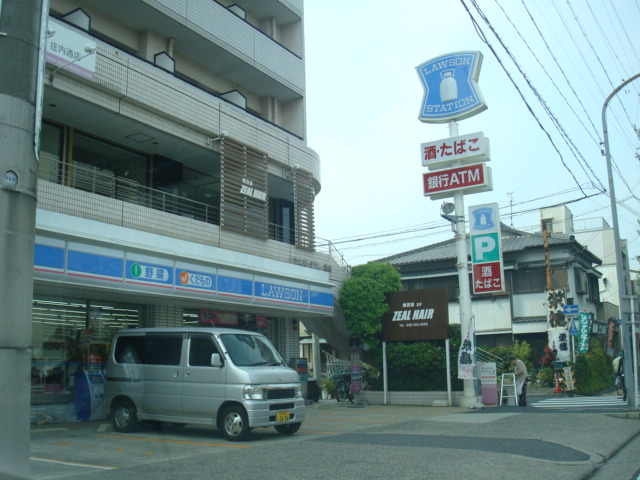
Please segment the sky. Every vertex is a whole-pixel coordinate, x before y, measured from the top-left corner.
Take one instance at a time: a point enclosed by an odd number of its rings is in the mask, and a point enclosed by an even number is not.
[[[576,229],[592,227],[601,217],[613,227],[606,162],[603,153],[602,108],[605,100],[621,83],[640,72],[640,0],[407,0],[399,3],[386,0],[304,0],[307,112],[307,144],[320,155],[322,188],[315,200],[316,237],[320,249],[329,240],[339,256],[352,266],[453,238],[450,223],[439,216],[443,201],[423,196],[422,176],[428,169],[421,165],[420,144],[450,137],[448,124],[424,124],[418,118],[424,91],[415,67],[433,58],[456,51],[480,51],[483,58],[478,84],[489,109],[458,123],[458,135],[483,132],[490,142],[493,191],[464,196],[465,207],[498,202],[502,223],[527,231],[540,231],[539,208],[566,203],[573,214]],[[635,127],[640,126],[640,78],[619,92],[606,109],[620,237],[628,239],[632,270],[639,270],[640,231],[640,143]]]

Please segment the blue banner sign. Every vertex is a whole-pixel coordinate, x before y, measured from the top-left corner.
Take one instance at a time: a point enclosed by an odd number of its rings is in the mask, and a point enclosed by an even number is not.
[[[80,283],[97,287],[117,288],[124,292],[133,293],[141,292],[171,296],[211,300],[227,304],[250,305],[268,305],[301,313],[312,312],[328,315],[333,314],[334,300],[331,286],[295,281],[282,281],[275,277],[269,277],[263,273],[259,276],[248,272],[202,264],[182,264],[163,257],[153,257],[111,248],[103,248],[77,243],[71,244],[62,240],[37,237],[34,254],[34,276],[35,280]]]
[[[477,84],[483,57],[479,51],[464,51],[452,53],[431,59],[416,68],[425,90],[419,120],[425,123],[447,123],[454,120],[463,120],[484,111],[487,107]]]

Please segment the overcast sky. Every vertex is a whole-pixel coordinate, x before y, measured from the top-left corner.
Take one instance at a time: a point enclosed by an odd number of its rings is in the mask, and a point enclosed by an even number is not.
[[[449,137],[448,124],[426,124],[417,120],[424,92],[415,67],[432,58],[455,51],[480,51],[484,57],[478,84],[489,109],[459,123],[459,135],[481,132],[490,139],[494,191],[465,196],[465,206],[499,202],[502,222],[527,231],[539,230],[538,208],[568,202],[578,228],[593,226],[599,217],[612,225],[608,181],[605,158],[601,155],[602,128],[601,113],[604,100],[623,81],[640,72],[640,0],[475,0],[407,0],[399,3],[386,0],[305,0],[308,145],[319,153],[322,166],[322,189],[315,199],[316,236],[332,241],[351,266],[452,238],[451,225],[440,217],[441,201],[423,196],[420,144]],[[633,127],[640,124],[640,79],[619,93],[607,110],[621,236],[629,241],[632,269],[640,270],[635,256],[640,255],[637,220],[640,215],[640,163],[637,156],[640,143]],[[464,5],[470,9],[489,45],[481,40]],[[499,40],[475,8],[476,4],[499,36]],[[523,72],[537,92],[528,87]],[[523,74],[509,57],[513,55]]]

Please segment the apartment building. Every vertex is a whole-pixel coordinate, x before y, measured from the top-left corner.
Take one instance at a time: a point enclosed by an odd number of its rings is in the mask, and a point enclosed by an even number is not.
[[[261,331],[269,337],[286,361],[299,355],[298,322],[333,329],[335,289],[346,273],[327,252],[316,249],[314,226],[314,200],[320,189],[320,158],[306,143],[305,104],[305,68],[302,0],[50,0],[40,147],[34,276],[32,390],[32,415],[42,406],[61,405],[58,416],[64,418],[72,407],[74,374],[81,369],[100,369],[112,335],[117,329],[141,326],[222,325]]]

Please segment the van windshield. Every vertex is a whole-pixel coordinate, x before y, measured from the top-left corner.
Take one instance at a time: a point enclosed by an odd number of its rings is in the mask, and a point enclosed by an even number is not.
[[[238,366],[271,366],[284,365],[278,353],[268,341],[263,337],[255,335],[241,334],[221,334],[220,338],[224,345],[233,363]]]

